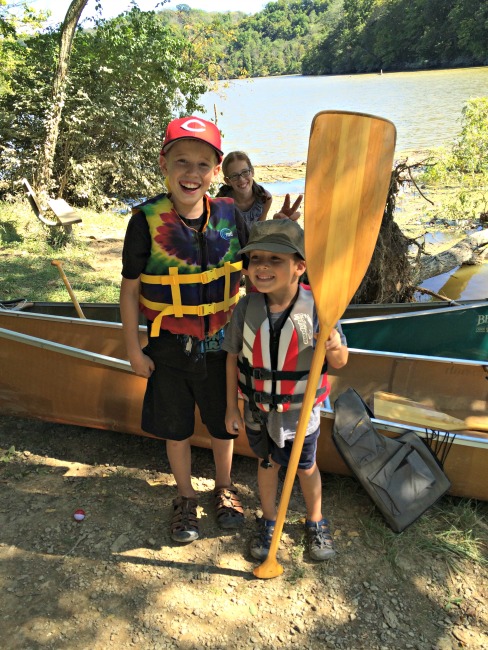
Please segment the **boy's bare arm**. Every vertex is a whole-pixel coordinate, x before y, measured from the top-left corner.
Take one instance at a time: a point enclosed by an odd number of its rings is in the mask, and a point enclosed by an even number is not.
[[[238,391],[237,368],[237,354],[227,353],[226,367],[227,403],[225,422],[226,424],[226,430],[230,433],[234,434],[238,432],[244,431],[244,424],[238,406]]]
[[[139,338],[139,303],[140,279],[132,280],[122,278],[120,297],[120,308],[123,327],[124,340],[129,360],[134,371],[139,376],[147,378],[152,374],[154,368],[154,362],[146,355],[142,351]]]
[[[331,367],[336,368],[341,368],[347,363],[348,357],[348,347],[342,344],[340,333],[335,329],[333,329],[326,343],[326,358]]]

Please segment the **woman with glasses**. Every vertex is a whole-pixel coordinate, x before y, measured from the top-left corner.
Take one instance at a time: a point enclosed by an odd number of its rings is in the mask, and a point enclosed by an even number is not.
[[[272,196],[265,188],[254,181],[254,169],[248,155],[241,151],[233,151],[226,155],[222,164],[225,184],[220,189],[217,195],[232,198],[248,223],[265,220],[272,202]]]

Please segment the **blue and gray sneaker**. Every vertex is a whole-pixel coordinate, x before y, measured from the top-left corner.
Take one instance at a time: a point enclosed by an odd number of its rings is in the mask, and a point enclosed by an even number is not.
[[[264,519],[266,518],[262,517],[257,519],[258,531],[251,541],[250,550],[252,557],[259,560],[265,560],[267,557],[269,552],[271,541],[275,526],[275,521]]]
[[[314,560],[321,561],[333,558],[336,553],[334,548],[333,539],[330,531],[328,522],[325,518],[317,522],[306,521],[306,528],[310,557]]]

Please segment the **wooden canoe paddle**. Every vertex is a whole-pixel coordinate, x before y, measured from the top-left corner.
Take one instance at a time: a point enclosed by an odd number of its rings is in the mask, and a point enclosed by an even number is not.
[[[80,318],[86,318],[78,301],[72,289],[68,279],[64,271],[62,266],[62,262],[58,260],[52,260],[50,265],[56,266],[61,277],[70,296],[75,308],[77,313]]]
[[[272,578],[282,574],[283,568],[277,561],[276,556],[302,448],[326,352],[325,345],[332,329],[341,317],[364,277],[372,256],[381,224],[391,177],[396,135],[396,129],[390,121],[371,115],[337,111],[325,111],[317,114],[312,121],[306,170],[304,220],[307,273],[314,298],[320,327],[298,424],[280,500],[276,522],[267,559],[254,570],[254,575],[260,578]]]
[[[471,430],[473,431],[488,432],[488,416],[470,416],[463,420],[433,409],[423,404],[395,394],[377,390],[374,394],[374,413],[377,418],[397,421],[434,430],[451,431]]]

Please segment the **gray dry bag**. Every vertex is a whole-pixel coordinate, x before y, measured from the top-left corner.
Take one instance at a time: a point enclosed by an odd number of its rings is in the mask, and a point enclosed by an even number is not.
[[[357,392],[350,387],[338,397],[334,403],[335,419],[332,436],[335,444],[346,463],[365,489],[393,531],[400,533],[412,523],[450,489],[450,484],[437,457],[422,439],[413,431],[409,430],[397,437],[393,438],[380,434],[375,428],[370,419],[371,412]]]

